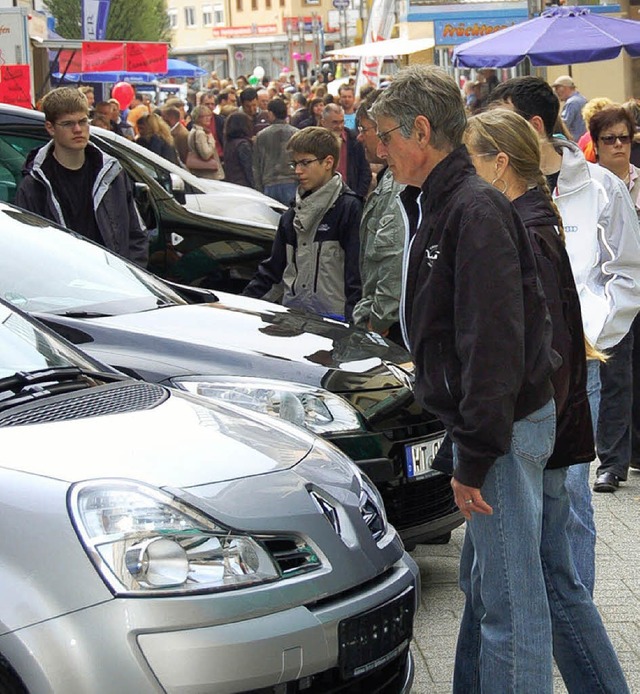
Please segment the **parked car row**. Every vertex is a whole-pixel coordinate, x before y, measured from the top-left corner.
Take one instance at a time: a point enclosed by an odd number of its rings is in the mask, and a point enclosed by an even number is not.
[[[136,198],[154,235],[151,267],[175,281],[167,281],[35,215],[0,201],[0,297],[15,307],[0,302],[0,444],[7,453],[0,474],[7,478],[0,494],[8,517],[31,524],[23,545],[5,537],[0,553],[10,589],[0,604],[0,691],[123,691],[310,692],[408,692],[414,672],[408,646],[419,587],[415,565],[403,550],[397,531],[408,549],[420,542],[444,541],[461,521],[447,477],[429,467],[443,439],[442,424],[422,411],[412,395],[413,366],[406,351],[371,332],[211,288],[239,290],[270,247],[281,205],[265,196],[220,182],[205,183],[123,138],[97,129],[90,135],[95,144],[119,159],[136,186]],[[12,200],[27,153],[47,140],[41,114],[0,105],[0,198]],[[30,574],[28,607],[16,602],[18,586]],[[98,662],[101,638],[115,647]],[[74,579],[60,586],[67,571]]]
[[[0,506],[4,523],[0,541],[0,690],[5,694],[59,692],[78,694],[213,692],[409,692],[414,674],[409,645],[419,592],[418,571],[386,517],[378,492],[341,451],[291,425],[165,387],[127,379],[64,343],[51,332],[0,301]]]

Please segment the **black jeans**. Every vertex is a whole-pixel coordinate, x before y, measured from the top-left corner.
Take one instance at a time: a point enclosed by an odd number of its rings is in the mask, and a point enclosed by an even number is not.
[[[640,313],[634,321],[632,328],[634,335],[634,341],[632,361],[633,375],[633,396],[632,419],[631,430],[632,434],[631,445],[631,461],[635,467],[640,467]]]
[[[633,376],[634,327],[632,327],[624,338],[614,347],[608,350],[609,360],[600,366],[601,388],[601,396],[596,441],[597,452],[600,464],[597,470],[597,475],[607,472],[613,473],[622,480],[626,480],[631,459],[631,441],[633,394],[634,389]]]

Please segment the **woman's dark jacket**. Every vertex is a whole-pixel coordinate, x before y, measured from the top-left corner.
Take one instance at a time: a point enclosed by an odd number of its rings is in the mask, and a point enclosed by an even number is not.
[[[149,137],[139,137],[136,141],[137,143],[173,163],[178,165],[178,157],[176,149],[157,134],[153,134]]]
[[[225,144],[224,157],[225,181],[253,188],[254,184],[252,164],[253,152],[253,144],[250,137],[240,137],[242,138],[227,139]]]
[[[477,176],[465,148],[460,146],[437,164],[420,188],[408,186],[400,196],[409,220],[410,242],[404,301],[401,319],[416,367],[415,396],[421,405],[441,419],[457,450],[456,479],[467,486],[480,487],[495,460],[510,450],[513,424],[545,405],[554,396],[550,377],[560,360],[551,347],[551,325],[527,233],[512,204],[501,193]]]
[[[586,390],[587,374],[583,325],[579,299],[566,249],[557,231],[559,220],[545,195],[536,188],[515,199],[513,203],[528,232],[553,328],[552,348],[562,357],[563,363],[552,377],[557,414],[557,429],[555,449],[546,467],[555,468],[592,461],[595,456],[591,414]]]

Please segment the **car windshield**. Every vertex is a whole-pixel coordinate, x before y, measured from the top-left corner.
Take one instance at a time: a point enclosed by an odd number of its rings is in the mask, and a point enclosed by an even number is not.
[[[83,240],[54,226],[47,220],[5,204],[0,204],[0,293],[6,300],[28,312],[38,312],[89,317],[132,313],[166,306],[186,303],[175,291],[152,275],[97,245]]]
[[[0,378],[10,377],[19,372],[31,372],[44,369],[64,367],[77,367],[85,371],[96,371],[96,365],[90,360],[82,357],[64,343],[19,314],[12,311],[6,306],[0,303]]]

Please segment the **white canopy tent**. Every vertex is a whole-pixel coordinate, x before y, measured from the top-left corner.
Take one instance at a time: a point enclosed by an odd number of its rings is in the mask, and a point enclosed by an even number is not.
[[[352,58],[356,60],[361,58],[395,56],[406,55],[434,48],[435,44],[434,39],[430,38],[404,39],[397,38],[356,45],[329,51],[325,54],[327,57],[346,58]]]

